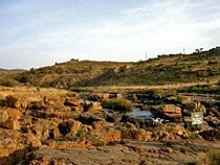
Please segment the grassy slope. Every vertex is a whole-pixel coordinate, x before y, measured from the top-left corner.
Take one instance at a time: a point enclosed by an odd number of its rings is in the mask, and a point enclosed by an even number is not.
[[[58,64],[50,67],[46,67],[25,72],[18,76],[17,78],[20,82],[24,82],[33,85],[48,87],[69,88],[73,86],[101,86],[105,85],[109,86],[114,85],[118,86],[143,85],[161,85],[166,84],[187,83],[211,81],[218,79],[220,74],[220,49],[211,49],[211,50],[200,53],[188,55],[177,55],[161,56],[158,58],[136,63],[127,63],[105,62],[83,61],[71,61],[64,63]]]

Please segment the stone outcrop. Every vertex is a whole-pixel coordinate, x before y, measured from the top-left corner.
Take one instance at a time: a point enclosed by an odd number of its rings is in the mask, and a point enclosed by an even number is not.
[[[170,104],[164,104],[166,105],[162,105],[159,110],[160,115],[165,118],[168,119],[180,119],[182,116],[182,112],[180,107]]]

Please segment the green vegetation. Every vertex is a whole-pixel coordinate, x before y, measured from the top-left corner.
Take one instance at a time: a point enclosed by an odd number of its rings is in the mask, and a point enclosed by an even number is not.
[[[18,73],[8,72],[0,72],[0,85],[3,86],[12,87],[20,85],[20,84],[16,79],[15,81],[15,77],[19,74]]]
[[[194,139],[198,139],[199,137],[199,135],[195,132],[188,130],[186,130],[187,134],[188,134],[189,138]]]
[[[131,111],[133,107],[132,103],[130,101],[123,98],[113,98],[115,99],[110,99],[103,102],[102,105],[105,108],[112,109],[120,112],[124,112]]]
[[[81,138],[83,135],[83,127],[80,127],[75,135],[75,139]]]

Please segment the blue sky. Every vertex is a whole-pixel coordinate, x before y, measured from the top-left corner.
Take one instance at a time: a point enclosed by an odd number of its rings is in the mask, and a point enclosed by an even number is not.
[[[189,53],[200,47],[207,49],[220,45],[220,0],[0,0],[0,68],[24,68],[39,67],[47,65],[52,65],[56,62],[68,61],[72,58],[96,60],[125,61],[136,61],[145,59],[146,52],[149,57],[155,57],[159,54],[166,54],[183,52],[183,47]]]

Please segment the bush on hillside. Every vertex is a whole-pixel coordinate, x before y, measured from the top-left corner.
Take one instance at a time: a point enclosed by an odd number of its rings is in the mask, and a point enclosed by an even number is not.
[[[21,84],[17,81],[12,79],[4,79],[6,80],[1,80],[0,83],[1,86],[12,87],[14,87],[19,85]]]

